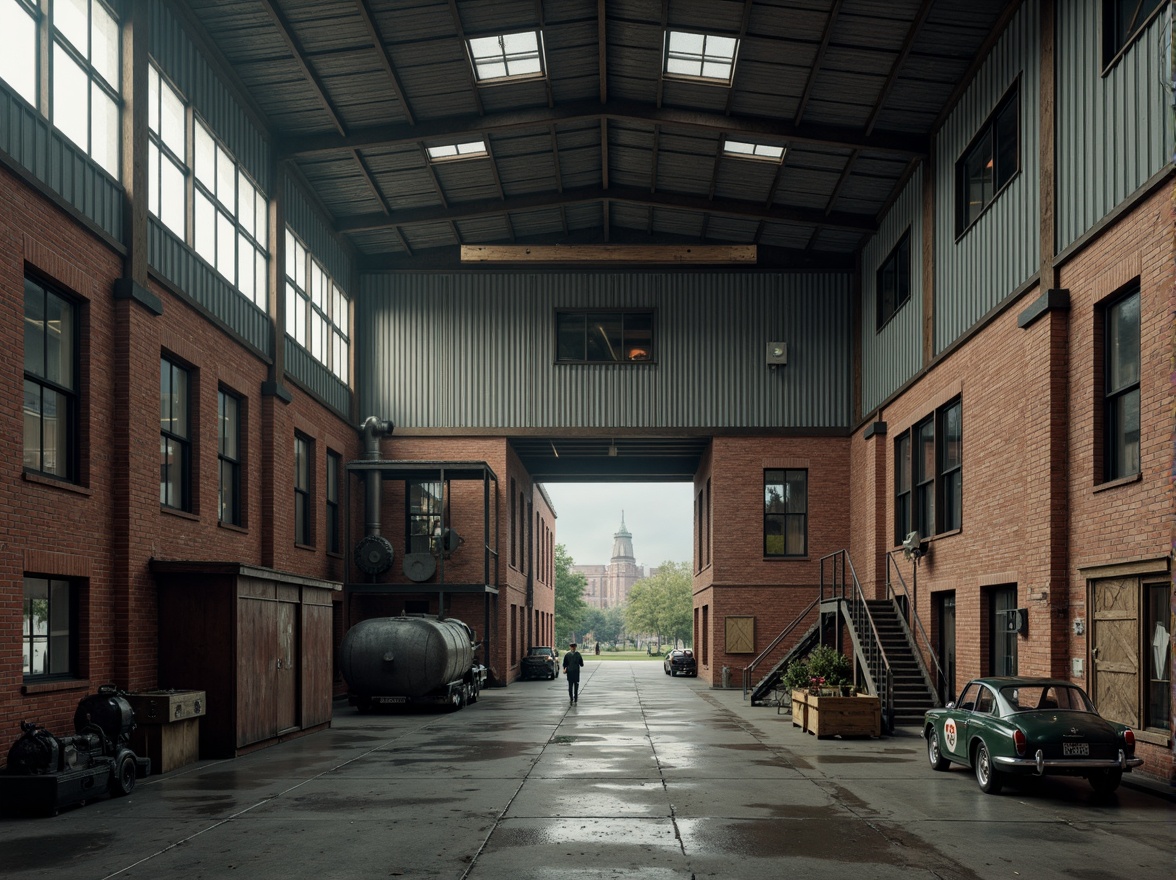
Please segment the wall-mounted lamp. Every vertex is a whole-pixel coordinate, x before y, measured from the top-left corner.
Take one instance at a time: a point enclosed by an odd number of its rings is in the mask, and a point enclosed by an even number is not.
[[[787,364],[787,345],[783,342],[769,342],[767,346],[766,355],[766,361],[769,366],[773,368]]]

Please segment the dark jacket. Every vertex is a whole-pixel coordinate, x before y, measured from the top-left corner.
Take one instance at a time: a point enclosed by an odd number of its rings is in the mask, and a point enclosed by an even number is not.
[[[572,681],[578,681],[580,676],[580,669],[584,664],[583,656],[577,651],[569,651],[564,654],[562,664],[567,680]]]

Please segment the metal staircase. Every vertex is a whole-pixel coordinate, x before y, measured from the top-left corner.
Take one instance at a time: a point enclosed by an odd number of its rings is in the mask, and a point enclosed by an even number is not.
[[[801,621],[810,616],[817,603],[813,602],[796,621],[782,632],[780,636],[744,670],[744,697],[750,697],[750,705],[758,705],[771,701],[771,695],[775,692],[789,665],[795,660],[804,657],[820,643],[819,625],[814,622],[787,652],[754,687],[749,684],[756,668],[787,635],[794,630]]]

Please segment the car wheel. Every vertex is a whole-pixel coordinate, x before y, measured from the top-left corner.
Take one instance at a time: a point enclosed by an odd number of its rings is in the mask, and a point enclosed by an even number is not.
[[[1096,793],[1102,795],[1107,795],[1112,793],[1119,787],[1122,777],[1122,770],[1117,768],[1100,770],[1094,772],[1087,778]]]
[[[134,756],[129,753],[124,753],[118,761],[113,780],[113,795],[118,796],[129,795],[135,789],[137,774]]]
[[[927,740],[927,750],[929,762],[933,770],[938,771],[942,771],[947,769],[949,765],[949,761],[944,757],[941,751],[937,730],[933,726],[929,728]]]
[[[994,767],[988,750],[985,744],[981,741],[976,750],[974,766],[976,778],[981,790],[988,794],[998,794],[1003,785],[1002,775]]]

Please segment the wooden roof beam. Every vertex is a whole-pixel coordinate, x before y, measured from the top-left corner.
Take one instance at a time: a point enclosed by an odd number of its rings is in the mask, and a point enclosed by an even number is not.
[[[327,114],[340,136],[347,137],[347,130],[339,113],[329,98],[325,86],[316,72],[311,66],[300,41],[294,33],[291,24],[282,11],[276,7],[272,0],[261,0],[261,4],[274,23],[281,37],[292,54],[294,60],[305,78],[314,90],[319,102]]]
[[[369,0],[355,0],[361,20],[372,41],[378,57],[388,76],[394,93],[404,111],[408,124],[414,125],[416,121],[393,61],[388,52],[378,28]]]

